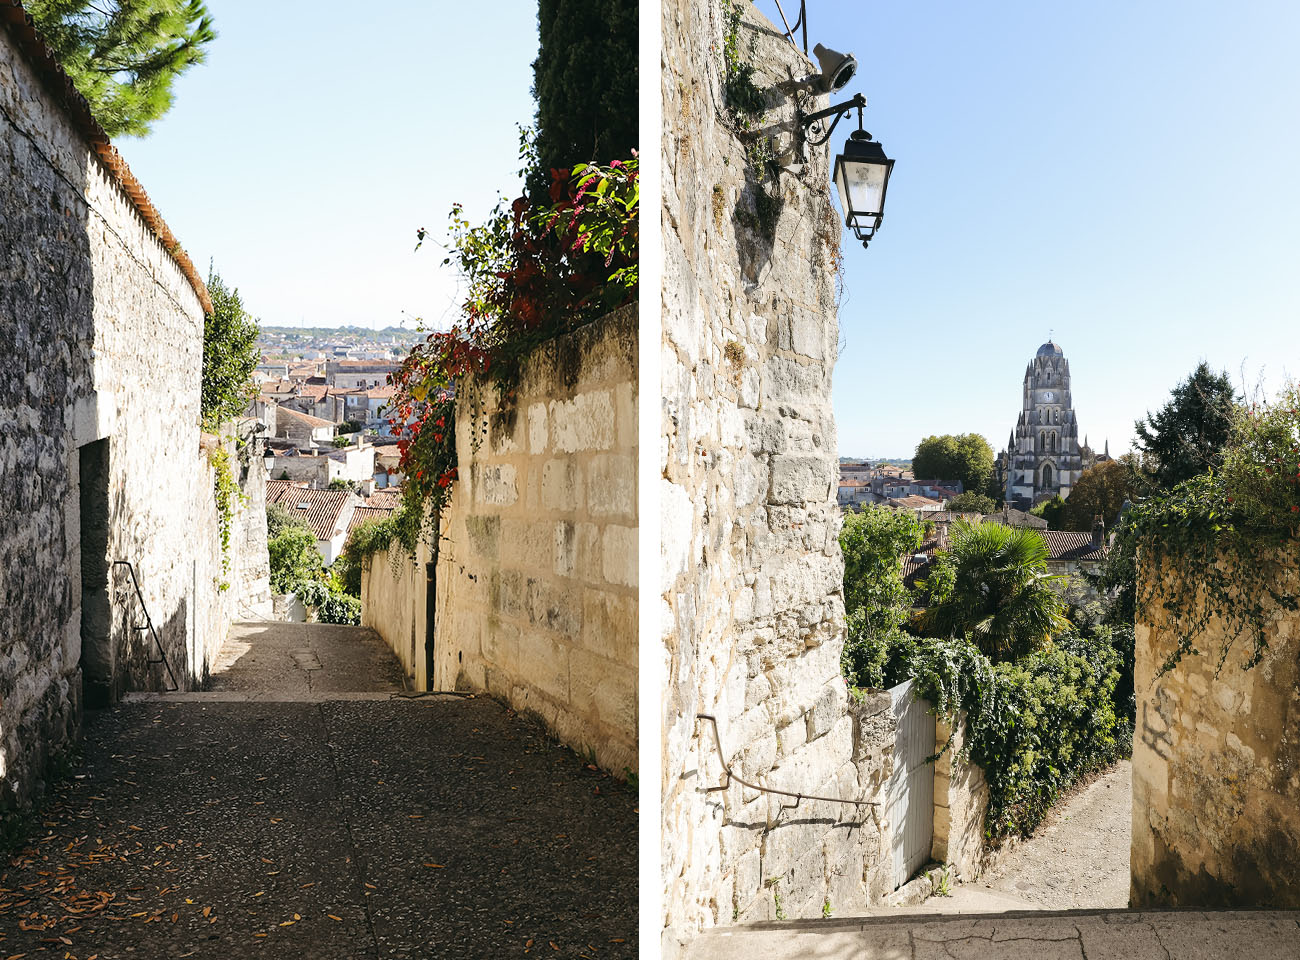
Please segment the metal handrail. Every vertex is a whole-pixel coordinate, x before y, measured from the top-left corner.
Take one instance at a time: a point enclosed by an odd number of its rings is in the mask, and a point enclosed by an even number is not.
[[[141,609],[145,615],[146,621],[145,625],[136,625],[132,628],[136,630],[148,630],[159,653],[159,659],[149,659],[145,662],[151,665],[162,664],[165,668],[171,684],[170,693],[179,690],[178,686],[162,645],[154,627],[143,596],[133,564],[127,560],[115,560],[112,565],[116,566],[121,565],[126,567],[130,573],[134,589]]]
[[[880,806],[879,801],[855,800],[802,793],[761,786],[750,783],[733,773],[726,759],[726,754],[721,741],[716,716],[701,713],[696,715],[697,719],[710,721],[713,728],[715,742],[727,781],[721,785],[705,788],[707,792],[716,792],[728,789],[733,779],[743,785],[757,791],[795,798],[795,804],[783,805],[783,809],[796,808],[803,799],[839,803],[849,803],[858,806]]]

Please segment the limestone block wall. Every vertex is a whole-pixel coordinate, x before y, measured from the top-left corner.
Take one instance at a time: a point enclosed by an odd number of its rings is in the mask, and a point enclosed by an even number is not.
[[[940,717],[936,724],[936,752],[943,751],[935,762],[934,789],[934,814],[931,855],[935,861],[950,865],[957,878],[967,881],[977,878],[983,870],[990,851],[984,836],[984,824],[990,799],[989,789],[981,768],[961,756],[967,742],[964,719],[958,722],[955,730]]]
[[[1281,609],[1271,597],[1239,597],[1240,604],[1260,602],[1269,618],[1269,649],[1262,663],[1242,671],[1244,636],[1216,677],[1217,655],[1189,656],[1162,677],[1156,671],[1176,646],[1176,633],[1162,604],[1196,584],[1186,572],[1174,567],[1153,570],[1140,562],[1139,575],[1159,582],[1149,622],[1139,618],[1136,630],[1135,683],[1137,710],[1133,749],[1133,795],[1130,905],[1225,906],[1300,908],[1300,612]],[[1293,597],[1300,593],[1300,565],[1294,540],[1270,558],[1279,561],[1275,593]],[[1228,628],[1216,618],[1196,646],[1204,652],[1221,648]],[[1220,564],[1259,563],[1262,558],[1238,559],[1222,555]]]
[[[525,362],[515,406],[502,410],[493,389],[462,385],[457,411],[458,480],[444,523],[437,562],[433,689],[483,690],[541,718],[557,737],[580,751],[594,751],[598,763],[616,773],[636,769],[637,689],[637,312],[633,305],[541,347]],[[427,547],[412,565],[405,557],[372,559],[363,584],[363,622],[374,627],[395,650],[418,685],[423,686]],[[478,415],[472,397],[484,403]]]
[[[191,659],[215,640],[194,638],[208,616],[212,590],[200,555],[211,548],[198,526],[211,499],[211,479],[199,457],[199,384],[205,292],[188,278],[176,252],[145,219],[143,193],[132,197],[91,146],[84,117],[21,25],[0,25],[0,343],[5,344],[5,373],[0,378],[0,754],[0,806],[25,802],[40,794],[50,759],[77,734],[85,673],[92,657],[98,698],[161,683],[139,632],[127,573],[112,560],[134,562],[153,617],[183,686],[200,674]],[[87,609],[87,621],[102,643],[83,645],[82,563],[103,586]]]
[[[362,609],[361,624],[375,630],[396,654],[412,687],[417,690],[435,689],[429,682],[426,669],[425,644],[427,625],[427,579],[426,566],[433,558],[428,544],[422,541],[417,548],[417,556],[412,559],[401,545],[394,545],[388,551],[369,558],[363,567],[361,597]]]
[[[777,893],[785,916],[802,918],[863,905],[890,892],[887,829],[869,809],[829,803],[782,811],[780,798],[740,787],[706,793],[724,777],[710,729],[696,714],[717,715],[728,763],[743,777],[766,786],[854,799],[877,798],[892,763],[892,734],[886,719],[854,717],[838,666],[843,642],[842,558],[839,551],[838,468],[830,383],[838,338],[836,288],[840,227],[831,202],[827,147],[812,148],[801,158],[792,145],[794,98],[808,95],[812,64],[744,0],[737,44],[767,102],[760,134],[770,139],[782,171],[759,171],[751,160],[755,137],[738,135],[729,121],[722,88],[723,10],[719,0],[665,0],[663,5],[664,247],[662,376],[662,618],[666,685],[662,715],[664,950],[706,926],[775,917]],[[809,100],[812,110],[827,104],[823,95]]]

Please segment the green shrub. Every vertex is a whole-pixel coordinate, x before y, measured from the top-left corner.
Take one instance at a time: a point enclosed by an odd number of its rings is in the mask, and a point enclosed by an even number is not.
[[[966,712],[968,758],[982,769],[991,791],[984,832],[991,840],[1013,834],[1028,835],[1041,820],[1060,792],[1086,773],[1110,763],[1127,752],[1127,739],[1115,710],[1115,690],[1120,676],[1119,657],[1108,638],[1068,636],[1015,662],[994,665],[968,641],[960,639],[918,640],[906,657],[906,671],[916,679],[916,696],[929,700],[938,714],[952,721],[961,710]]]
[[[319,581],[303,583],[298,590],[298,597],[307,606],[315,609],[317,621],[323,623],[356,625],[360,623],[361,613],[361,604],[358,598],[333,590],[327,585]]]
[[[399,540],[400,508],[384,519],[364,521],[351,531],[341,554],[333,568],[344,593],[360,598],[362,573],[365,564],[372,555],[387,550],[391,544]]]
[[[274,537],[268,538],[268,551],[270,566],[270,585],[273,592],[281,594],[295,592],[301,584],[318,580],[323,570],[323,562],[318,550],[315,536],[311,530],[297,526],[286,526]]]

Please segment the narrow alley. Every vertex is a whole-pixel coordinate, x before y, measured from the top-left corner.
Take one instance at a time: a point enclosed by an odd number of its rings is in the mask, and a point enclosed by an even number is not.
[[[234,626],[207,692],[137,695],[87,721],[80,765],[62,783],[0,865],[0,957],[119,958],[380,958],[521,956],[635,957],[636,792],[547,738],[542,728],[485,697],[403,694],[398,666],[381,642],[367,629],[310,624],[246,623]]]
[[[921,912],[948,913],[996,912],[1011,910],[1078,910],[1127,908],[1129,902],[1132,777],[1131,761],[1121,760],[1060,800],[1031,837],[1008,848],[982,876],[971,882],[952,885],[950,896],[932,896],[918,908]]]

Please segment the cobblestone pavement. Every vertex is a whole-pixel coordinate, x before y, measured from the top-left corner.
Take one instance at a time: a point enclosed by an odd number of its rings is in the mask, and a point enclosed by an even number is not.
[[[88,720],[81,763],[29,827],[26,840],[0,861],[0,958],[232,958],[619,957],[636,956],[636,794],[547,738],[541,728],[485,698],[395,695],[387,665],[356,631],[322,637],[315,625],[275,625],[274,642],[251,646],[277,667],[262,674],[247,669],[212,693],[133,699]],[[353,664],[352,693],[321,681],[333,654]],[[304,679],[289,671],[281,656],[297,651],[303,671],[322,675]],[[361,662],[379,663],[379,672],[356,669]]]

